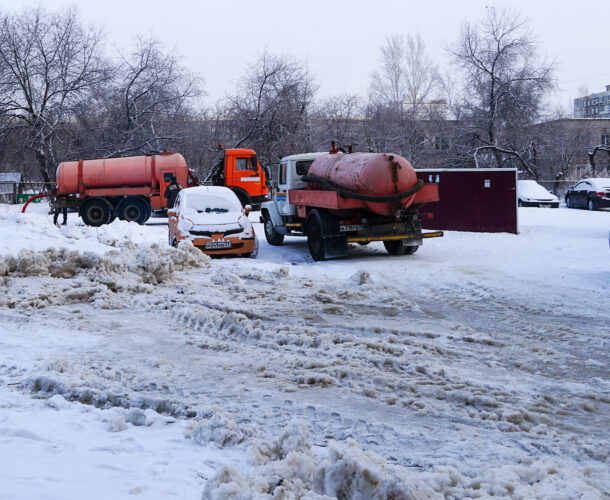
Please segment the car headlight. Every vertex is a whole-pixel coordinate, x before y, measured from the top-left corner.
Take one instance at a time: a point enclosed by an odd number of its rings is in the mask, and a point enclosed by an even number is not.
[[[188,232],[193,228],[194,224],[190,219],[182,218],[181,218],[178,224],[178,229],[183,232]]]

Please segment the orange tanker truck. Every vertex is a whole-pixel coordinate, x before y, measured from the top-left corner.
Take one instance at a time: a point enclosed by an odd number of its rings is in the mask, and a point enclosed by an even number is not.
[[[131,157],[70,161],[62,162],[56,170],[56,188],[49,194],[51,211],[57,213],[63,210],[77,211],[87,225],[98,226],[110,223],[116,218],[143,224],[149,219],[153,210],[163,210],[168,208],[168,200],[165,195],[167,187],[174,181],[182,187],[191,187],[200,184],[187,165],[183,156],[177,153],[163,152]],[[253,150],[245,149],[222,149],[222,157],[210,172],[213,184],[228,187],[234,191],[242,204],[258,205],[268,197],[267,172],[260,165]],[[33,198],[47,195],[41,194]]]
[[[175,153],[157,153],[148,155],[119,158],[72,161],[62,162],[58,167],[56,173],[56,187],[50,195],[51,210],[56,211],[64,209],[76,210],[88,226],[99,226],[110,223],[117,217],[123,220],[132,221],[142,224],[148,220],[152,211],[167,208],[167,199],[164,195],[167,186],[174,180],[183,187],[198,185],[198,180],[188,168],[182,155]]]

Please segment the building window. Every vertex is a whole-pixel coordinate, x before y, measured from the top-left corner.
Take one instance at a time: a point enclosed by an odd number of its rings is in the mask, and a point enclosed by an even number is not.
[[[602,133],[600,143],[601,145],[610,146],[610,133]]]
[[[449,149],[450,141],[449,142],[449,137],[445,136],[435,136],[434,141],[434,149],[437,150],[445,150]]]

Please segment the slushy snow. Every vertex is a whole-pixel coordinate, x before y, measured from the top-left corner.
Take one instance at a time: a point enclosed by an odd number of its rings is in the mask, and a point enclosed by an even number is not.
[[[53,226],[43,204],[25,215],[4,204],[0,209],[0,353],[0,483],[7,498],[142,498],[282,499],[606,498],[610,495],[608,414],[610,407],[608,344],[610,319],[608,213],[560,209],[519,209],[520,235],[447,232],[443,239],[430,240],[413,256],[389,257],[379,244],[353,248],[349,259],[313,263],[304,240],[288,237],[283,247],[271,247],[261,240],[259,259],[210,259],[186,241],[176,249],[169,246],[164,218],[144,226],[118,221],[100,228],[87,227],[71,213],[68,226]]]

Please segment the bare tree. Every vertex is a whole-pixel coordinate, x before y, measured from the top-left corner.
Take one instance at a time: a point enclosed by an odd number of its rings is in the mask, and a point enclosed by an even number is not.
[[[50,172],[58,161],[55,148],[58,130],[69,119],[75,107],[84,101],[93,88],[108,80],[109,75],[106,63],[100,53],[101,33],[93,27],[84,27],[80,24],[76,10],[72,8],[61,12],[48,12],[41,8],[26,10],[19,14],[4,14],[0,18],[0,110],[4,132],[22,131],[26,147],[34,152],[39,168],[40,174],[45,182],[50,181]]]
[[[478,26],[466,23],[463,27],[457,44],[450,49],[454,62],[462,70],[464,78],[463,112],[468,117],[477,145],[473,153],[476,164],[502,166],[515,161],[533,176],[537,177],[535,144],[531,141],[515,143],[517,136],[522,138],[522,134],[515,134],[516,130],[534,123],[541,114],[541,106],[546,93],[554,87],[553,74],[553,63],[539,60],[536,54],[536,43],[527,25],[519,15],[507,10],[498,11],[490,6],[484,19]]]
[[[177,141],[185,140],[187,136],[182,133],[176,134],[177,128],[170,124],[195,115],[188,105],[201,94],[202,79],[192,74],[180,64],[179,58],[173,53],[164,51],[160,43],[152,39],[137,38],[133,52],[127,57],[123,57],[116,71],[116,76],[111,89],[110,109],[105,110],[112,121],[107,135],[100,142],[105,157],[119,156],[136,151],[142,153],[154,150],[160,150]]]
[[[263,160],[269,162],[276,160],[278,156],[301,150],[305,145],[310,145],[308,123],[309,111],[317,88],[315,82],[304,64],[290,56],[279,56],[264,52],[253,65],[249,66],[245,74],[239,82],[236,94],[229,97],[224,109],[225,117],[235,125],[234,135],[231,139],[232,146],[236,147],[247,144],[254,148]]]
[[[438,110],[440,102],[431,98],[442,89],[437,67],[425,52],[425,45],[420,35],[410,36],[395,35],[386,39],[386,44],[381,48],[380,69],[372,74],[366,113],[365,131],[369,147],[376,150],[385,150],[390,149],[414,161],[421,159],[427,147],[428,137],[438,123],[444,121],[444,113],[439,114]]]
[[[358,116],[361,111],[362,105],[360,97],[354,94],[342,94],[327,98],[318,103],[315,108],[312,127],[314,132],[312,132],[314,149],[321,150],[328,148],[332,140],[336,141],[340,145],[353,145],[359,143],[362,131],[361,126],[362,119]]]
[[[426,54],[424,41],[417,33],[415,36],[406,35],[406,36],[395,35],[387,38],[386,43],[381,49],[381,68],[371,76],[370,97],[372,101],[386,105],[392,105],[413,115],[417,115],[422,111],[422,107],[437,89],[440,83],[438,69],[430,57]]]

